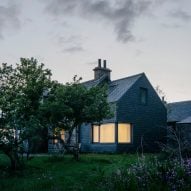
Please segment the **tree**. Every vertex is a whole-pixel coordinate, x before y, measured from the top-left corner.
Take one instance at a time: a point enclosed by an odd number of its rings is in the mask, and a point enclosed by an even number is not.
[[[50,80],[51,73],[49,69],[44,69],[44,64],[38,64],[37,60],[32,58],[28,59],[20,58],[20,64],[18,64],[14,67],[11,65],[3,64],[0,68],[0,110],[1,114],[0,119],[0,150],[10,158],[11,164],[11,168],[14,170],[21,166],[21,162],[19,156],[19,152],[23,149],[23,140],[29,140],[29,143],[35,136],[35,131],[44,126],[40,110],[42,103],[43,94],[47,89],[51,88],[52,84]]]
[[[164,104],[168,103],[167,102],[166,99],[166,95],[164,91],[161,89],[159,85],[157,85],[155,89],[157,93],[161,99]]]
[[[103,85],[104,86],[98,86],[88,89],[79,81],[82,79],[78,79],[75,75],[73,82],[65,85],[59,84],[55,84],[54,88],[49,92],[49,95],[45,102],[43,106],[43,112],[51,127],[54,135],[62,130],[67,130],[69,135],[67,141],[66,139],[66,144],[69,144],[71,139],[72,133],[75,127],[78,133],[78,130],[83,123],[91,123],[96,122],[100,123],[103,119],[107,117],[111,117],[110,105],[107,101],[107,87]]]

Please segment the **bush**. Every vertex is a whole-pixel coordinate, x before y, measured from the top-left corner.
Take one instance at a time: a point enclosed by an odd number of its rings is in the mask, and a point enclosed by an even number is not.
[[[157,158],[153,158],[149,160],[144,160],[146,159],[142,158],[134,165],[132,165],[128,168],[119,169],[103,180],[102,185],[103,190],[111,190],[109,191],[117,190],[121,191],[126,190],[135,190],[146,191],[153,190],[157,191],[164,190],[184,190],[186,191],[191,189],[191,160],[185,160],[182,166],[177,160],[169,161],[164,161],[160,162]]]

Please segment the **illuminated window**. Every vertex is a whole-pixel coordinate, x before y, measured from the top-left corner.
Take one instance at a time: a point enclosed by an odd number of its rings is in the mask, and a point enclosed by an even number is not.
[[[140,88],[140,103],[144,105],[148,104],[147,103],[148,91],[146,88],[145,88]]]
[[[114,143],[115,141],[115,125],[114,123],[110,123],[108,124],[103,124],[99,126],[97,125],[93,125],[93,142],[96,143]]]
[[[53,139],[53,144],[57,144],[58,143],[58,139]]]
[[[107,124],[103,124],[99,126],[100,125],[93,125],[92,134],[93,132],[93,143],[115,143],[115,123],[109,123]],[[132,135],[131,124],[125,123],[119,123],[118,126],[118,143],[131,143],[132,141],[131,136],[132,138]]]
[[[100,143],[114,143],[115,141],[115,124],[111,123],[109,124],[102,124],[100,127]]]
[[[131,125],[129,124],[122,123],[120,124],[119,122],[118,127],[118,143],[130,143],[131,141]]]
[[[99,142],[99,126],[98,125],[94,125],[93,128],[93,142],[96,142],[94,143]]]
[[[65,139],[65,134],[64,130],[61,130],[60,135],[62,140],[64,141]]]

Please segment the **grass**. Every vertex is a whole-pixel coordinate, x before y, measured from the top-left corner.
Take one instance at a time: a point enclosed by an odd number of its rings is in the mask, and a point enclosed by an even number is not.
[[[49,156],[41,156],[35,157],[31,160],[26,162],[26,166],[23,171],[14,173],[5,174],[5,168],[9,165],[8,160],[4,155],[0,154],[0,190],[5,191],[62,191],[67,190],[76,191],[81,190],[86,191],[95,190],[99,190],[99,183],[103,176],[107,176],[116,169],[125,166],[129,166],[137,161],[137,155],[125,154],[118,155],[116,154],[111,155],[101,154],[82,154],[79,161],[75,161],[71,155],[67,155],[63,157]]]

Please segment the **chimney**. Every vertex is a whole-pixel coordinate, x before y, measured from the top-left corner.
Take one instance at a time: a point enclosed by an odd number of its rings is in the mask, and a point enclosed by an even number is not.
[[[110,81],[110,75],[111,71],[108,67],[107,69],[107,63],[106,65],[107,61],[105,60],[103,60],[103,66],[102,68],[102,64],[101,66],[102,62],[101,59],[98,59],[98,65],[97,67],[93,69],[94,73],[94,79],[96,80],[102,77],[103,76],[105,76],[108,81]]]
[[[98,59],[98,67],[101,68],[101,59]]]
[[[106,68],[106,60],[104,60],[104,68]]]

